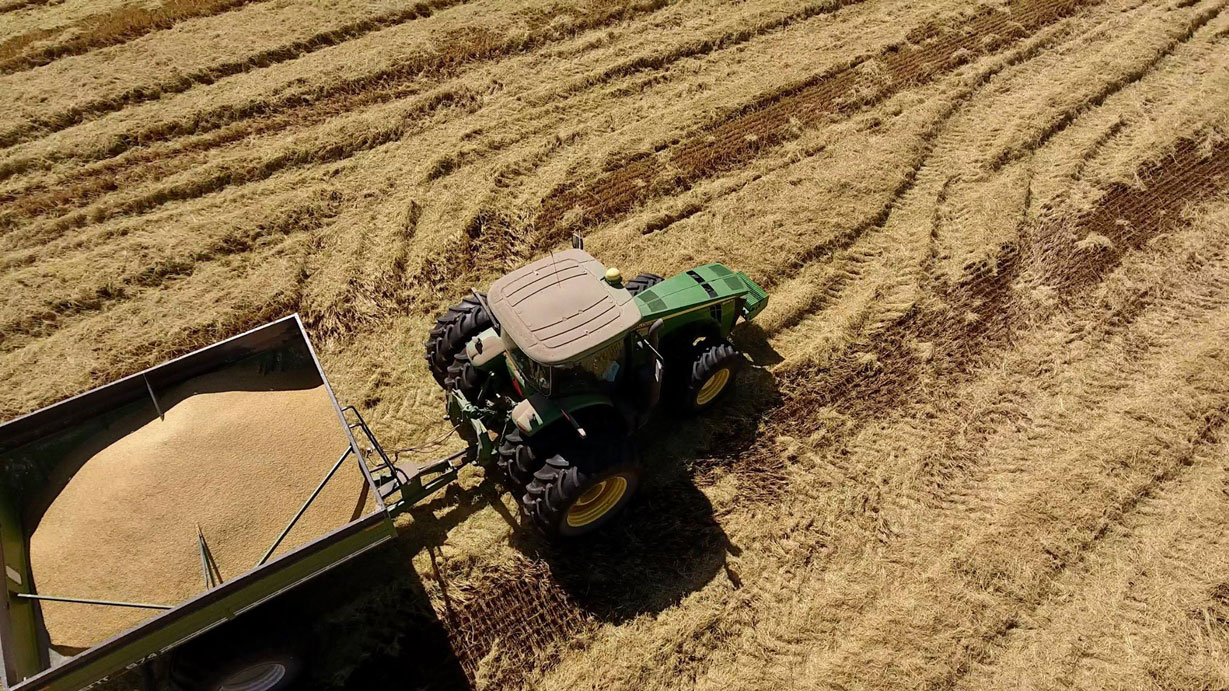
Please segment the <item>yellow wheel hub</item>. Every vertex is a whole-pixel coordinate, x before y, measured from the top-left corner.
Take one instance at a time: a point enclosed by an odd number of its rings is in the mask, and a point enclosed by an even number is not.
[[[592,523],[607,513],[617,505],[626,492],[628,485],[626,478],[619,476],[614,476],[596,484],[584,493],[569,509],[566,517],[567,523],[570,527],[581,527]]]
[[[714,399],[723,391],[730,379],[730,370],[727,368],[722,368],[713,374],[703,385],[697,395],[696,402],[699,405],[704,405],[710,402]]]

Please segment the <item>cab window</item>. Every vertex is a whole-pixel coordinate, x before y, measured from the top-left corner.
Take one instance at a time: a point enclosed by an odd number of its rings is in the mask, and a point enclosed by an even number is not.
[[[624,351],[623,341],[619,340],[607,347],[577,361],[553,367],[555,394],[569,394],[603,390],[618,380],[622,363]]]

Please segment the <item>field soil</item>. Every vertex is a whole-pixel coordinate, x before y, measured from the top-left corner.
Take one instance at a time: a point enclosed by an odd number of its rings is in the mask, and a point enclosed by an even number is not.
[[[294,311],[302,316],[340,399],[358,405],[390,450],[443,436],[443,399],[420,354],[434,315],[511,268],[585,235],[588,251],[625,274],[678,272],[714,260],[746,272],[770,292],[769,309],[732,337],[752,360],[733,399],[701,419],[659,419],[641,435],[649,479],[625,518],[596,539],[564,549],[547,547],[518,525],[516,499],[478,469],[403,520],[398,554],[419,573],[470,682],[478,688],[604,689],[917,688],[1227,688],[1229,680],[1229,151],[1229,14],[1226,0],[814,0],[427,0],[412,7],[388,2],[3,0],[0,30],[0,417],[14,416]],[[384,650],[411,644],[409,633],[388,634],[388,608],[355,608],[353,630]]]

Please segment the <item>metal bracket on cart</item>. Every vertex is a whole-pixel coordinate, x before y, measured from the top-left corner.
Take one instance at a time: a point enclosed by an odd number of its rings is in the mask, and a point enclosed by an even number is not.
[[[408,509],[456,479],[457,474],[464,463],[468,450],[464,449],[443,458],[422,464],[389,456],[378,441],[357,409],[348,405],[343,411],[350,429],[361,433],[360,443],[365,439],[364,457],[360,466],[372,485],[377,488],[380,500],[385,506],[386,511],[394,515]]]

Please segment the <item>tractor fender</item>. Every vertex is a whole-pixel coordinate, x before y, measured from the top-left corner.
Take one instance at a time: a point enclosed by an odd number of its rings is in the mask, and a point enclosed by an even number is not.
[[[530,437],[539,431],[560,422],[568,424],[564,418],[564,410],[574,418],[577,411],[603,406],[609,407],[614,415],[614,405],[611,397],[598,393],[587,393],[556,399],[551,399],[539,394],[533,394],[516,404],[511,412],[510,417],[523,434]]]
[[[493,328],[489,328],[480,333],[468,342],[466,346],[466,352],[472,364],[480,371],[490,371],[499,361],[501,357],[505,352],[505,346],[503,340]]]

